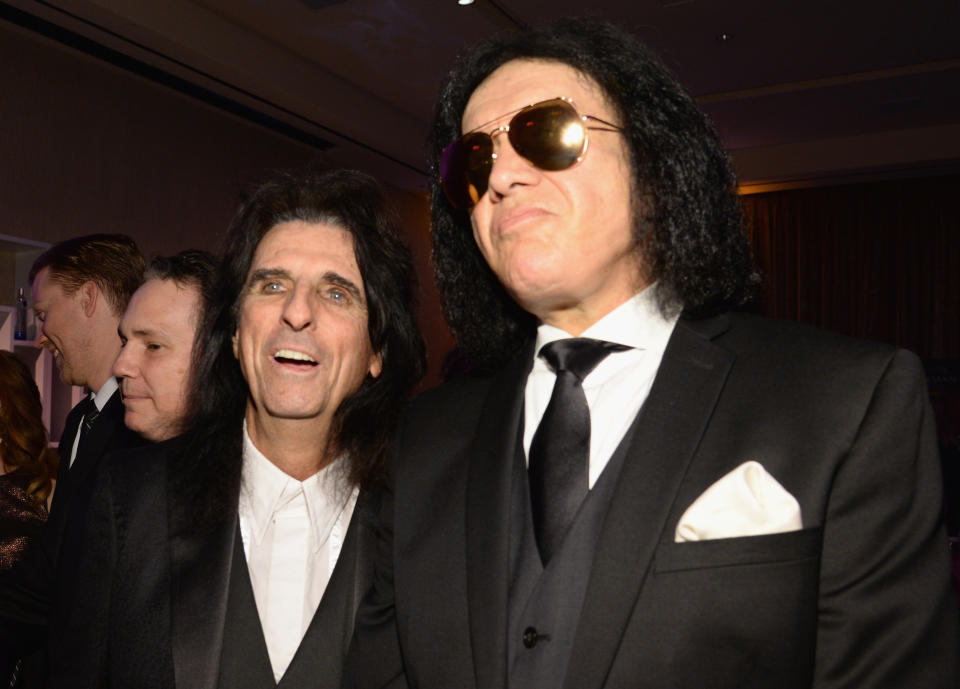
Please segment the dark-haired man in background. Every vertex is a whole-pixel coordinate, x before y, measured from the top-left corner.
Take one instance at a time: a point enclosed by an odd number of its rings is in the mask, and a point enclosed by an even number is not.
[[[124,406],[124,421],[126,426],[151,442],[157,442],[177,436],[182,429],[191,386],[199,383],[192,374],[192,359],[205,301],[211,297],[215,282],[216,266],[214,257],[205,251],[187,250],[170,257],[157,257],[151,261],[145,273],[143,285],[134,293],[118,327],[122,348],[113,366],[113,373],[119,380]]]
[[[410,253],[396,236],[378,184],[362,173],[343,171],[323,174],[281,175],[259,186],[238,210],[227,238],[227,249],[204,329],[209,336],[199,349],[190,418],[182,435],[164,443],[112,457],[102,472],[94,498],[80,575],[89,585],[86,598],[74,606],[61,643],[51,645],[51,687],[180,687],[338,687],[358,600],[371,582],[371,532],[365,516],[382,476],[387,440],[402,402],[424,369],[423,345],[413,316],[414,274]]]
[[[115,392],[103,412],[119,434],[103,438],[101,454],[124,448],[123,440],[131,437],[138,446],[143,439],[155,442],[174,436],[183,422],[191,377],[191,359],[203,306],[213,286],[216,266],[213,256],[204,251],[186,250],[172,257],[155,257],[145,271],[143,284],[125,298],[126,307],[114,332],[120,351],[112,366],[121,393]],[[57,567],[56,532],[45,534],[44,547],[32,554],[23,569],[0,583],[0,634],[9,650],[16,641],[16,658],[41,645],[49,618],[55,635],[73,601],[78,585],[75,578],[85,512],[99,455],[93,455],[93,465],[86,468],[84,484],[73,486],[75,504],[71,509],[68,534],[63,547],[69,557],[61,559],[60,585],[54,590],[48,587]],[[41,325],[43,341],[72,358],[74,353],[69,330],[64,331],[64,305],[48,295],[41,268],[34,283],[36,294],[40,295],[38,312],[48,320]],[[76,375],[78,365],[70,363],[71,376]],[[85,437],[82,450],[91,451]],[[82,461],[91,461],[91,455],[86,455]],[[126,239],[120,245],[129,246]]]
[[[461,347],[500,368],[493,378],[458,380],[421,397],[401,420],[383,511],[375,590],[360,609],[348,685],[480,688],[706,687],[937,687],[956,687],[957,627],[942,526],[939,470],[922,370],[912,353],[732,312],[755,282],[728,159],[711,125],[671,74],[635,39],[609,25],[566,19],[550,26],[491,39],[459,61],[442,93],[432,137],[431,184],[434,260],[446,316]]]

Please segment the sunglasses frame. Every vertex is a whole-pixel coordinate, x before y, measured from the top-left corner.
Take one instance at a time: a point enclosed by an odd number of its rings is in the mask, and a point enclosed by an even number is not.
[[[491,167],[499,155],[493,149],[493,143],[496,137],[505,133],[510,137],[511,126],[516,126],[516,119],[531,110],[544,107],[549,107],[556,103],[560,103],[571,111],[583,125],[584,135],[579,153],[569,165],[556,169],[544,168],[517,151],[522,158],[539,170],[556,172],[570,169],[576,166],[585,158],[589,145],[588,130],[622,132],[622,127],[596,116],[580,114],[572,98],[559,96],[533,103],[503,114],[461,135],[442,150],[440,159],[441,167],[440,183],[446,197],[453,207],[463,210],[471,210],[486,193],[489,188],[489,171],[483,190],[471,204],[465,205],[450,191],[442,170],[443,161],[456,146],[462,145],[467,138],[482,135],[489,137],[491,151],[490,155]],[[507,123],[493,129],[487,133],[483,131],[488,125],[508,117]],[[587,122],[598,122],[605,126],[590,126]],[[511,146],[516,150],[515,143],[511,139]],[[468,178],[468,183],[477,188]],[[463,171],[462,176],[467,177],[467,173]]]

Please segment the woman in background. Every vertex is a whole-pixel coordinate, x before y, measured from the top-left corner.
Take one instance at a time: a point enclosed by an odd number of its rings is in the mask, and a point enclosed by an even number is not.
[[[27,367],[9,352],[0,351],[0,570],[11,568],[19,561],[34,539],[38,537],[47,518],[48,501],[53,489],[53,479],[57,464],[56,453],[48,447],[46,431],[42,421],[42,405],[37,387]],[[32,658],[18,667],[12,679],[0,678],[0,688],[39,686],[39,658]]]

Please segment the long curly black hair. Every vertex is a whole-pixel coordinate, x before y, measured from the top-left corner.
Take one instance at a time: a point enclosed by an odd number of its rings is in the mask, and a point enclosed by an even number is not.
[[[566,18],[544,26],[495,35],[459,58],[441,91],[428,146],[433,245],[432,257],[445,317],[460,346],[478,360],[494,364],[510,357],[535,330],[536,319],[513,302],[484,260],[473,239],[468,213],[451,207],[440,186],[439,161],[442,149],[461,134],[461,117],[472,92],[497,68],[517,58],[561,62],[589,77],[601,88],[623,128],[633,174],[634,239],[646,279],[659,281],[660,306],[665,312],[682,308],[691,317],[708,315],[745,302],[759,279],[751,262],[732,165],[712,124],[673,75],[649,49],[630,34],[609,23],[596,20]]]

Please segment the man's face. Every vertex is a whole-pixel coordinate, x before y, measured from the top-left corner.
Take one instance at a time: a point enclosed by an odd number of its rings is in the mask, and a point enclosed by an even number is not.
[[[234,349],[250,391],[247,418],[262,426],[273,419],[295,419],[329,424],[341,401],[359,388],[367,375],[378,376],[381,369],[380,357],[373,352],[369,337],[363,280],[355,258],[352,234],[336,226],[293,221],[279,224],[267,232],[256,249],[241,299]]]
[[[589,144],[583,160],[569,169],[551,172],[538,169],[515,152],[504,134],[494,138],[495,159],[487,191],[471,213],[474,237],[486,261],[516,302],[538,318],[576,335],[644,287],[632,239],[631,176],[628,154],[621,133],[591,129],[588,133]],[[538,60],[514,60],[494,71],[471,95],[461,120],[464,133],[477,129],[488,132],[508,122],[513,112],[528,105],[560,96],[572,99],[579,113],[619,124],[618,118],[595,83],[565,64]]]
[[[85,386],[90,385],[91,359],[95,353],[87,322],[85,296],[83,287],[72,294],[67,294],[59,283],[52,279],[50,270],[47,266],[37,273],[32,286],[32,301],[37,323],[36,344],[50,351],[60,371],[61,379],[69,385]]]
[[[123,347],[113,367],[113,375],[119,378],[125,410],[125,425],[150,441],[157,442],[175,436],[180,430],[185,409],[191,368],[191,358],[200,306],[200,296],[196,287],[177,284],[174,280],[150,279],[134,293],[119,325],[119,332]]]

